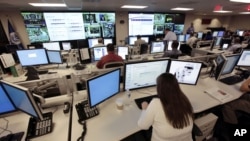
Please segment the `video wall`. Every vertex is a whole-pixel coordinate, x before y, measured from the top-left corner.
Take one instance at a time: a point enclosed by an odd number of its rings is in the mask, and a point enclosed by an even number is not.
[[[76,40],[90,38],[95,38],[100,37],[107,38],[111,38],[115,37],[115,12],[21,12],[22,17],[23,17],[26,29],[31,43],[42,42],[55,41]]]
[[[164,30],[167,28],[169,28],[177,34],[182,34],[184,29],[185,14],[172,14],[152,13],[129,13],[128,18],[129,16],[129,36],[142,35],[153,35],[164,34]]]

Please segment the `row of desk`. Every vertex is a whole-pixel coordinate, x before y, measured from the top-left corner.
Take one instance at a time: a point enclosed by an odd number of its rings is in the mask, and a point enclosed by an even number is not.
[[[85,138],[86,141],[117,141],[122,139],[140,130],[137,124],[141,111],[133,100],[130,105],[126,105],[123,110],[117,110],[115,102],[117,98],[123,98],[126,96],[122,90],[120,93],[116,95],[99,105],[98,104],[99,111],[99,115],[90,119],[86,121],[87,128],[87,132]],[[228,102],[239,98],[242,94],[239,90],[241,83],[233,85],[227,85],[215,80],[214,78],[207,77],[204,75],[199,78],[197,85],[190,85],[180,84],[181,88],[191,102],[195,114],[196,113],[200,113],[207,110],[217,106],[222,105]],[[32,139],[32,141],[57,140],[65,141],[68,140],[69,130],[70,129],[71,136],[70,140],[75,141],[81,136],[83,129],[82,125],[78,123],[78,116],[75,107],[76,104],[87,98],[87,94],[86,90],[74,92],[73,97],[71,95],[65,95],[70,102],[72,97],[73,98],[72,109],[73,107],[72,118],[72,127],[69,126],[70,120],[70,113],[64,114],[63,111],[63,105],[61,105],[45,109],[44,112],[51,111],[53,112],[53,121],[54,125],[53,132],[49,134],[39,137]],[[28,126],[29,116],[23,113],[19,112],[5,117],[9,122],[8,126],[8,130],[10,130],[14,133],[24,131],[26,137],[26,131]],[[91,71],[95,71],[95,64],[89,64],[85,70],[81,71],[77,71],[71,68],[67,69],[50,69],[49,72],[58,72],[55,74],[50,74],[46,76],[40,76],[45,79],[60,77],[73,73],[77,75],[84,75],[89,76]],[[205,90],[213,87],[217,87],[228,92],[232,95],[231,98],[226,101],[222,102],[205,93]],[[146,88],[134,90],[131,91],[131,98],[134,99],[147,96],[156,94],[156,90],[155,87]],[[24,75],[19,77],[15,78],[8,77],[3,79],[12,82],[23,81],[27,78]],[[0,127],[4,128],[7,123],[4,119],[0,119]],[[3,136],[10,133],[6,131],[0,135]],[[25,140],[25,137],[22,138]]]

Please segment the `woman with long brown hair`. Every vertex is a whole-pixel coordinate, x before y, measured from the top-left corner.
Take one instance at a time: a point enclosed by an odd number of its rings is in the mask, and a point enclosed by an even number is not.
[[[152,125],[153,129],[151,140],[154,141],[181,141],[183,140],[188,141],[192,141],[193,114],[193,110],[191,105],[188,99],[181,90],[175,76],[169,73],[164,73],[157,77],[157,92],[158,98],[152,99],[150,103],[144,102],[142,104],[142,112],[140,118],[138,122],[138,126],[142,129],[149,129]]]

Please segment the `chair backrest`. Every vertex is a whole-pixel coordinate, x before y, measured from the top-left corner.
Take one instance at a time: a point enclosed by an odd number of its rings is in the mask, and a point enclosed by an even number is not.
[[[140,54],[147,54],[148,52],[148,44],[141,44],[140,47]]]
[[[177,54],[173,54],[169,56],[171,59],[178,59],[179,55]]]
[[[116,67],[120,67],[124,65],[124,62],[109,62],[105,64],[104,63],[104,68],[109,68]]]

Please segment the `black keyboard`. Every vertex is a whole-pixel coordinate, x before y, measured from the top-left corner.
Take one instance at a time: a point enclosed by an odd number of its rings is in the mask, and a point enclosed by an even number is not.
[[[53,125],[52,118],[53,120],[53,116],[52,112],[47,113],[43,114],[43,120],[39,120],[35,118],[33,118],[31,117],[29,121],[29,125],[27,131],[27,139],[28,139],[40,136],[45,135],[52,132]]]
[[[79,120],[78,120],[81,124],[81,122],[96,116],[100,113],[99,112],[97,108],[98,107],[92,107],[92,109],[89,105],[87,100],[83,101],[75,105],[76,110],[78,115]]]
[[[135,98],[135,102],[140,110],[141,108],[142,110],[141,103],[145,101],[149,103],[150,103],[150,102],[152,99],[157,97],[157,95],[151,95],[149,96],[140,98],[136,99]]]
[[[226,84],[231,85],[238,83],[244,80],[244,78],[237,75],[232,76],[228,77],[218,80]]]
[[[19,132],[15,133],[9,134],[0,138],[0,141],[21,141],[24,134],[24,132]]]

